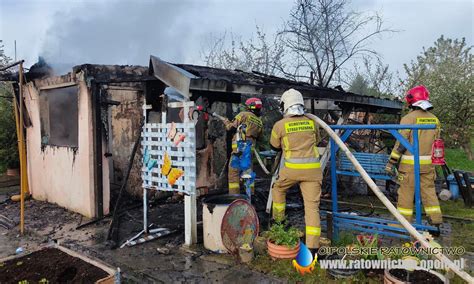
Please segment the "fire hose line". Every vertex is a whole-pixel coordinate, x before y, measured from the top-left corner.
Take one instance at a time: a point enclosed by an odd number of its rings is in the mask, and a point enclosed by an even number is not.
[[[354,166],[355,168],[361,175],[370,188],[390,212],[412,236],[419,241],[422,246],[426,248],[433,248],[417,230],[402,216],[388,199],[380,190],[375,183],[369,176],[365,170],[360,164],[344,143],[334,131],[322,120],[316,116],[311,114],[306,114],[326,131],[329,135],[337,144]],[[436,258],[442,262],[460,277],[469,283],[474,283],[474,278],[466,272],[462,270],[452,261],[439,251],[435,255]]]
[[[259,154],[255,148],[254,147],[253,151],[256,158],[261,168],[266,175],[271,175],[270,171],[266,168],[262,160],[261,159]]]

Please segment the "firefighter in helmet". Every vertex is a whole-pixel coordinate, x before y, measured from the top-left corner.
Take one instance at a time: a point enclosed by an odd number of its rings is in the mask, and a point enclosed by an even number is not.
[[[285,220],[286,191],[294,185],[299,184],[304,201],[305,218],[306,246],[313,250],[319,248],[319,242],[321,229],[320,225],[319,206],[321,193],[322,175],[319,161],[320,157],[317,145],[320,140],[318,126],[305,112],[302,94],[298,91],[290,88],[281,95],[281,107],[284,118],[275,123],[271,135],[270,142],[272,149],[283,152],[282,157],[283,159],[278,177],[273,186],[272,191],[273,204],[272,207],[274,221],[279,222]]]
[[[261,112],[263,106],[262,101],[258,98],[250,98],[245,101],[246,110],[241,112],[235,117],[233,121],[225,120],[224,122],[226,130],[239,129],[239,126],[245,125],[245,139],[251,141],[253,149],[257,140],[261,138],[263,128],[263,124],[260,118]],[[229,194],[240,194],[240,174],[239,169],[233,168],[229,161],[228,174],[228,180]],[[237,155],[237,133],[233,136],[232,143],[232,155]],[[252,193],[254,192],[254,182],[250,185]],[[232,156],[229,160],[232,161]]]
[[[433,225],[438,225],[442,223],[442,215],[439,203],[434,186],[435,174],[435,169],[432,163],[432,146],[435,139],[439,138],[440,134],[440,123],[437,117],[429,111],[433,108],[429,100],[429,92],[425,86],[421,85],[409,90],[405,98],[411,111],[401,119],[400,124],[437,124],[437,129],[419,130],[420,183],[421,196],[424,209],[430,220]],[[390,155],[389,161],[386,167],[386,172],[393,173],[398,164],[398,178],[400,185],[398,193],[398,199],[397,210],[410,222],[412,221],[414,198],[414,156],[398,141],[397,141]],[[413,144],[413,137],[410,129],[400,131],[404,138]]]

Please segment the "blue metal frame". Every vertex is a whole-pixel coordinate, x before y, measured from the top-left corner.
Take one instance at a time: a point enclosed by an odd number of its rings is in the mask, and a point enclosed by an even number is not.
[[[340,228],[344,228],[400,238],[410,238],[407,233],[406,229],[392,226],[389,224],[399,224],[398,221],[376,218],[362,217],[338,212],[337,185],[337,175],[356,175],[356,174],[344,171],[338,171],[336,166],[336,156],[339,148],[333,139],[330,140],[331,168],[332,203],[333,221],[333,237],[338,240],[338,232]],[[350,136],[354,130],[361,130],[365,129],[378,130],[388,130],[414,157],[415,195],[415,212],[416,220],[414,225],[417,230],[437,230],[436,227],[422,225],[421,210],[420,177],[419,147],[418,134],[419,130],[424,129],[436,129],[436,125],[432,124],[416,125],[409,125],[387,124],[385,125],[335,125],[330,127],[333,129],[339,129],[344,131],[340,138],[344,143]],[[412,130],[413,138],[413,145],[398,132],[398,130],[408,129]],[[375,175],[370,176],[375,179],[387,179],[382,176]]]

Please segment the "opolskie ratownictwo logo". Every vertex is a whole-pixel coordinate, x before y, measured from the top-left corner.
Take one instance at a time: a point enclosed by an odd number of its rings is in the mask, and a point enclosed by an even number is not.
[[[313,256],[311,252],[306,246],[306,245],[301,242],[300,245],[300,249],[297,256],[295,257],[297,258],[292,261],[293,265],[298,272],[302,275],[306,273],[311,273],[314,269],[317,262],[317,254],[315,254],[313,258]]]

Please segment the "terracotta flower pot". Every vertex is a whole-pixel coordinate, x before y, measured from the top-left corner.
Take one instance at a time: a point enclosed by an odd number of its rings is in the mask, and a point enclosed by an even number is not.
[[[410,283],[412,282],[407,282],[403,280],[401,280],[394,276],[389,269],[386,269],[384,273],[384,284],[403,284]],[[423,271],[427,273],[431,274],[432,279],[430,279],[430,282],[435,283],[445,283],[445,279],[446,280],[444,276],[434,271],[420,268],[415,270],[416,271]],[[418,282],[415,279],[414,283]]]
[[[297,245],[293,248],[289,248],[286,246],[277,245],[267,240],[267,246],[269,255],[274,259],[295,259],[300,249],[300,245],[299,241]]]

